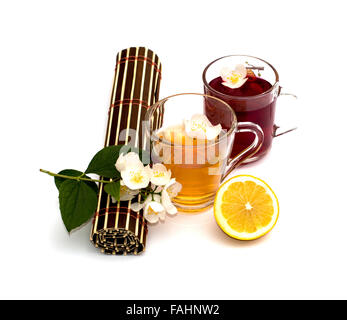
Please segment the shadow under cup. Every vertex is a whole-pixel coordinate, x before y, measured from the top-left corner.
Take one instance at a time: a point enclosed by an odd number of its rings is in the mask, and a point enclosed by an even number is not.
[[[221,182],[228,173],[239,164],[258,150],[261,145],[263,135],[261,129],[252,123],[238,124],[233,109],[225,102],[217,98],[202,94],[188,93],[190,94],[180,94],[168,97],[156,103],[148,109],[145,122],[146,132],[150,139],[151,147],[151,156],[154,163],[159,162],[164,164],[172,173],[172,177],[182,184],[182,190],[174,199],[174,203],[181,211],[196,212],[213,204],[215,195]],[[210,140],[191,138],[185,134],[183,120],[189,120],[193,115],[204,114],[205,103],[216,110],[223,111],[222,131],[215,139]],[[232,149],[235,133],[241,130],[245,130],[253,133],[253,143],[249,146],[239,155],[231,160],[230,155]],[[214,120],[209,117],[210,122]]]

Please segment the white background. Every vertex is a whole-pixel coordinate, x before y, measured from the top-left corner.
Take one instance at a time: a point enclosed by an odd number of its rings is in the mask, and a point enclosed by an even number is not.
[[[109,299],[230,298],[347,298],[347,277],[346,236],[347,232],[346,143],[347,106],[346,101],[347,66],[346,57],[346,19],[344,1],[138,1],[14,1],[0,1],[0,67],[1,145],[0,298],[104,298]],[[278,195],[281,210],[277,225],[270,234],[256,241],[240,242],[227,237],[214,222],[212,211],[196,216],[178,216],[158,225],[150,227],[146,252],[139,256],[118,257],[103,255],[89,243],[90,224],[68,236],[60,217],[57,192],[52,178],[39,172],[39,167],[56,172],[65,168],[84,169],[94,153],[103,146],[109,100],[114,72],[116,53],[127,46],[147,46],[158,54],[164,66],[160,97],[180,92],[202,92],[201,72],[211,60],[224,55],[241,53],[258,56],[272,63],[279,72],[281,86],[299,96],[297,103],[285,97],[278,100],[278,124],[299,125],[298,131],[276,139],[270,154],[263,161],[236,170],[234,174],[252,174],[265,180]]]

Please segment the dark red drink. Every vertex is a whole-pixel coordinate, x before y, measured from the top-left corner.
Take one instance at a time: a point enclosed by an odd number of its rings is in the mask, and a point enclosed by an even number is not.
[[[247,75],[248,80],[239,88],[233,89],[229,87],[222,84],[223,81],[221,77],[218,77],[210,81],[209,85],[217,91],[226,95],[243,97],[247,97],[256,95],[261,94],[268,90],[273,86],[269,82],[259,77]]]
[[[254,75],[249,75],[247,80],[240,88],[232,89],[222,84],[223,81],[221,77],[215,78],[208,83],[208,86],[205,85],[205,93],[209,95],[217,97],[228,103],[234,110],[236,114],[238,122],[252,122],[259,125],[262,129],[264,133],[264,141],[260,150],[255,154],[253,159],[256,159],[265,154],[270,149],[274,131],[274,119],[277,94],[273,94],[272,89],[272,84],[266,80]],[[246,133],[236,133],[234,145],[232,149],[231,157],[234,157],[250,145],[254,139],[254,134],[245,132]],[[205,103],[205,109],[206,115],[214,125],[221,123],[223,128],[228,129],[228,122],[224,115],[215,106]]]

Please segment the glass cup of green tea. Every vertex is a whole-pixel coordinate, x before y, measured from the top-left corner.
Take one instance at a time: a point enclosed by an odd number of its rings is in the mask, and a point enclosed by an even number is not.
[[[162,163],[172,172],[172,177],[182,184],[182,189],[174,200],[175,205],[182,211],[193,212],[199,211],[212,205],[217,191],[222,181],[232,170],[252,156],[261,148],[264,138],[262,130],[259,125],[249,122],[238,122],[234,111],[227,102],[215,97],[197,93],[184,93],[170,96],[159,101],[147,110],[144,125],[150,146],[152,161]],[[230,158],[236,133],[249,132],[253,137],[249,144],[234,157]],[[213,123],[214,119],[210,117],[213,110],[223,113],[223,119],[218,123]],[[205,105],[209,106],[210,115],[205,113]]]

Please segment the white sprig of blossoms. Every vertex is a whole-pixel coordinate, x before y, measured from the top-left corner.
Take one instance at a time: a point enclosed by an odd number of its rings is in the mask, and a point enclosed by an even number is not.
[[[131,204],[131,209],[136,212],[144,208],[144,216],[147,221],[151,223],[155,223],[165,219],[166,213],[172,215],[177,214],[177,209],[171,201],[182,190],[182,185],[173,178],[171,178],[171,170],[168,170],[164,165],[159,163],[155,164],[151,167],[150,165],[144,166],[137,153],[129,152],[130,153],[120,155],[115,165],[117,170],[120,172],[122,180],[120,182],[120,201],[128,201],[133,199],[140,194],[142,199],[142,202],[136,202]],[[111,199],[115,202],[115,198]]]

